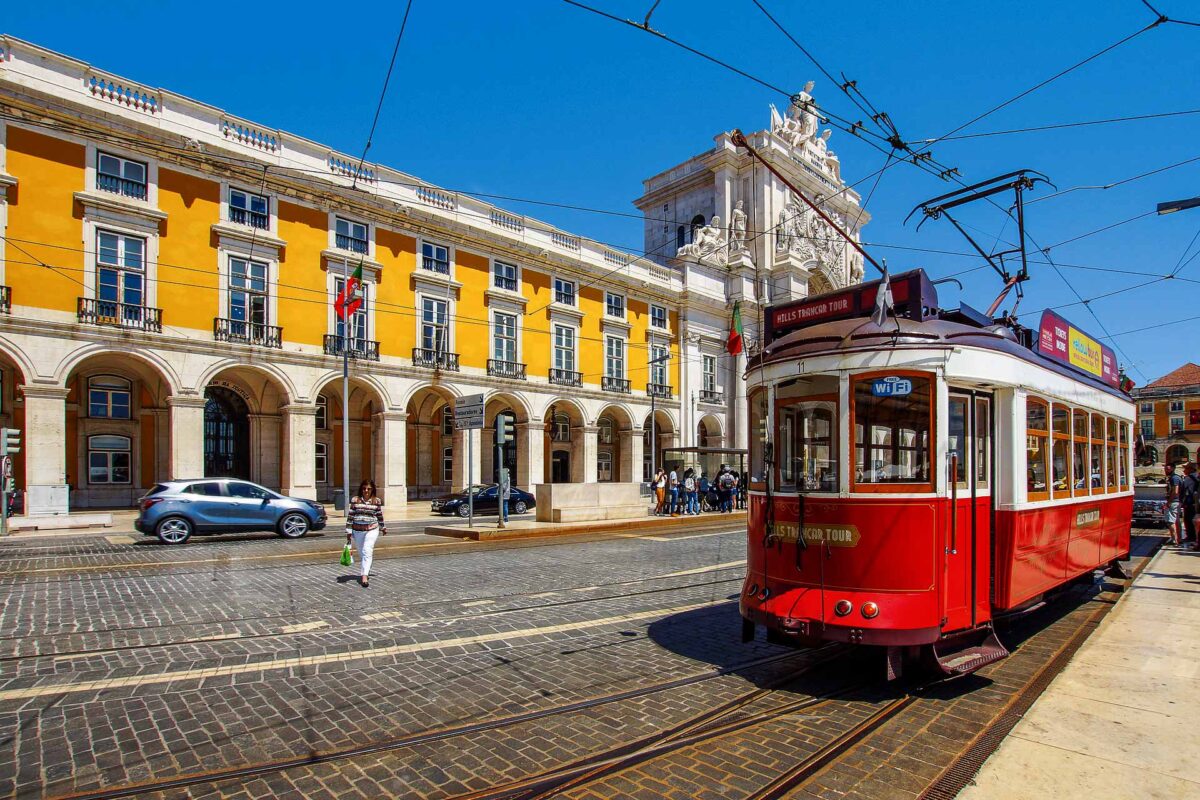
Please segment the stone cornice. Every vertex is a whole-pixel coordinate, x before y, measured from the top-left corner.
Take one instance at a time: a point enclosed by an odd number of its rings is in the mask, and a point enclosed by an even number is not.
[[[519,293],[493,287],[489,287],[484,293],[490,304],[494,303],[502,305],[517,306],[524,308],[528,303],[528,299]]]
[[[167,403],[169,407],[193,408],[202,409],[206,406],[206,400],[203,396],[197,395],[189,395],[182,394],[178,395],[172,395],[167,398]]]
[[[98,192],[78,191],[73,194],[73,199],[88,208],[95,208],[114,213],[140,217],[156,222],[168,219],[167,213],[152,207],[148,204],[126,199],[119,195]]]
[[[58,386],[34,383],[27,383],[19,387],[23,396],[28,398],[31,397],[37,398],[65,400],[70,391],[68,388]]]

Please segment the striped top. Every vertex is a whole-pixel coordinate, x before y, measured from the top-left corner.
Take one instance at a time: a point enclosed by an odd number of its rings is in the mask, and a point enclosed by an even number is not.
[[[381,530],[385,530],[384,518],[381,501],[376,496],[367,501],[356,495],[351,500],[347,513],[347,524],[359,530],[365,530],[377,524]]]

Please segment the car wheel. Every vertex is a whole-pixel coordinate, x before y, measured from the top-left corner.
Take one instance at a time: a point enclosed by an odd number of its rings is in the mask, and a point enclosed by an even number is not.
[[[155,534],[161,543],[171,545],[182,544],[188,541],[193,533],[193,524],[184,517],[176,516],[170,516],[159,521],[155,528]]]
[[[456,510],[457,515],[462,518],[469,518],[471,510],[469,506],[464,504],[459,506]]]
[[[285,538],[292,539],[303,537],[308,531],[310,526],[308,519],[302,514],[297,512],[293,512],[285,515],[279,522],[278,531],[279,535]]]
[[[528,508],[526,503],[522,500],[517,500],[513,506],[514,513],[519,514],[523,514],[527,512]]]

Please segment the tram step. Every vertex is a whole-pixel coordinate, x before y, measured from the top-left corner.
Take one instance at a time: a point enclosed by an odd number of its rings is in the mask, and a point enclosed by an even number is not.
[[[975,671],[988,664],[1006,657],[1010,654],[997,637],[994,631],[989,631],[986,637],[981,643],[943,654],[934,649],[936,660],[943,673],[950,675],[964,675]]]

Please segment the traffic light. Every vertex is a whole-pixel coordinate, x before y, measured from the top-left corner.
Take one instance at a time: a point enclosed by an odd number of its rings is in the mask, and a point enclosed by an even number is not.
[[[0,431],[0,456],[6,456],[15,455],[20,452],[20,430],[13,428],[2,428]]]
[[[514,425],[513,418],[505,414],[497,415],[496,422],[496,445],[504,445],[514,440]]]

